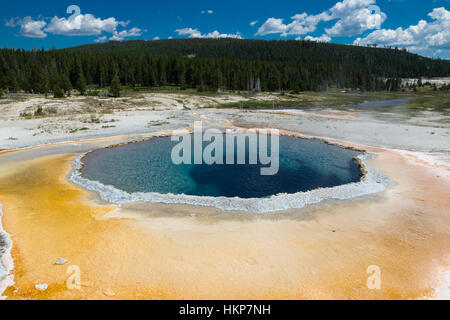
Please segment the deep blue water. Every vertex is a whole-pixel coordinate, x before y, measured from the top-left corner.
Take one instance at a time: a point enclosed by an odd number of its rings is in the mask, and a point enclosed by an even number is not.
[[[354,151],[327,144],[319,141],[280,136],[280,160],[278,174],[271,176],[260,176],[260,168],[264,165],[205,165],[174,165],[171,160],[171,150],[177,143],[165,137],[108,149],[101,149],[87,155],[83,160],[82,176],[88,179],[100,182],[128,192],[151,192],[181,194],[201,196],[218,196],[248,198],[256,198],[269,196],[282,193],[293,193],[315,189],[321,187],[330,187],[359,181],[361,177],[360,166],[353,160],[359,153]],[[248,160],[248,147],[246,152]]]

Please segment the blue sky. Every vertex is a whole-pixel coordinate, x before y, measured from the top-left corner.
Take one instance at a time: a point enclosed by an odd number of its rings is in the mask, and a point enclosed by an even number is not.
[[[157,39],[197,37],[228,37],[262,39],[305,39],[335,43],[356,44],[363,45],[372,44],[404,47],[413,52],[432,57],[450,58],[450,0],[337,0],[291,1],[281,0],[268,2],[235,0],[221,1],[138,1],[134,0],[122,1],[86,1],[82,0],[60,1],[53,0],[27,1],[20,0],[10,1],[0,0],[0,45],[15,48],[60,48],[82,44],[114,40],[141,39],[150,40]],[[71,4],[80,7],[80,15],[75,11],[68,15],[67,9]]]

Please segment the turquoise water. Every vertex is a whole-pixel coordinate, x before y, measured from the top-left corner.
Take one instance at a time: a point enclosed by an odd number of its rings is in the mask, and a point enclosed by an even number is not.
[[[277,174],[272,176],[260,176],[261,167],[268,167],[260,164],[254,165],[193,165],[174,165],[171,160],[171,149],[179,142],[172,142],[168,137],[161,137],[143,142],[135,143],[108,149],[101,149],[88,154],[83,160],[82,177],[132,193],[137,192],[150,192],[180,194],[199,196],[254,198],[261,198],[283,193],[291,194],[321,188],[331,187],[360,181],[362,176],[360,168],[354,159],[360,153],[328,144],[319,141],[280,136],[280,153],[279,170]],[[250,151],[246,149],[247,158]]]

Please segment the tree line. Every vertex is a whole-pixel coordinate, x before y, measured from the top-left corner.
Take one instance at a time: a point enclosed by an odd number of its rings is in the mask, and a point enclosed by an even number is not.
[[[393,49],[371,48],[314,43],[309,41],[265,41],[221,39],[184,39],[177,40],[113,42],[58,50],[26,50],[0,49],[0,89],[11,92],[23,91],[31,93],[54,93],[59,96],[70,93],[74,89],[85,95],[88,85],[102,88],[114,85],[115,90],[120,85],[135,87],[152,87],[174,85],[184,88],[196,88],[200,91],[223,89],[227,90],[270,91],[315,91],[326,90],[330,87],[357,89],[365,91],[385,90],[398,91],[401,77],[446,76],[450,75],[450,62],[446,60],[438,60],[421,57],[402,50]]]

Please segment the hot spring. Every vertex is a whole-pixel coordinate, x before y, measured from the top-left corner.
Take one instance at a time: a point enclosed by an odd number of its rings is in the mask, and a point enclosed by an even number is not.
[[[283,194],[292,194],[360,182],[362,175],[360,166],[355,159],[361,153],[316,140],[303,139],[287,136],[279,136],[279,168],[275,175],[261,175],[261,169],[268,165],[256,164],[230,164],[175,164],[171,157],[172,150],[178,144],[169,137],[156,137],[150,140],[94,151],[88,154],[82,159],[83,165],[80,180],[95,182],[96,186],[91,188],[102,192],[97,185],[109,188],[106,196],[110,201],[114,192],[120,193],[117,197],[132,200],[143,200],[145,194],[153,194],[150,198],[155,201],[183,203],[179,196],[176,201],[163,200],[165,195],[186,196],[192,196],[187,203],[195,203],[193,199],[200,201],[198,197],[210,197],[250,199],[266,199],[272,196]],[[246,143],[245,154],[247,161],[251,156],[252,151]],[[227,154],[224,138],[223,157],[225,163]],[[234,156],[238,156],[235,148]],[[134,197],[128,195],[140,195]]]

